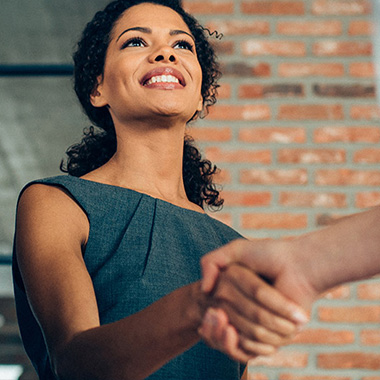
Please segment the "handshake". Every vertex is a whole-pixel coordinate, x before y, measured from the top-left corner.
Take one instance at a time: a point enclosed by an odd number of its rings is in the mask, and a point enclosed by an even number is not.
[[[290,343],[292,339],[308,321],[308,311],[320,294],[343,283],[365,279],[380,273],[380,207],[369,211],[344,218],[333,226],[291,239],[252,241],[242,239],[236,240],[204,256],[200,262],[203,274],[202,289],[208,300],[208,306],[198,333],[208,345],[225,353],[234,359],[243,362],[260,355],[268,355],[274,353],[279,347]]]

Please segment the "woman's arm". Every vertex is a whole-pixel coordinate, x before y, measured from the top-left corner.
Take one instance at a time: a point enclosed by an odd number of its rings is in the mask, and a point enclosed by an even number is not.
[[[92,282],[82,258],[82,248],[86,242],[89,227],[87,219],[81,208],[61,190],[53,187],[42,185],[34,185],[25,190],[20,199],[17,218],[16,245],[17,258],[29,301],[35,315],[43,330],[53,367],[60,379],[143,379],[173,357],[184,351],[199,340],[197,331],[205,297],[201,296],[198,283],[179,289],[139,313],[112,324],[100,326],[97,305]]]
[[[97,306],[93,286],[82,256],[82,250],[86,243],[89,230],[87,217],[78,205],[61,189],[44,185],[33,185],[26,189],[19,200],[16,233],[16,254],[29,302],[45,336],[53,369],[60,379],[80,380],[111,379],[143,379],[158,369],[172,358],[180,354],[199,341],[198,329],[205,311],[210,305],[222,308],[231,321],[236,321],[240,318],[256,318],[256,324],[251,325],[245,321],[243,331],[251,336],[257,335],[256,341],[266,346],[274,340],[281,344],[287,334],[294,332],[296,325],[286,320],[294,311],[294,306],[279,295],[277,303],[269,311],[255,303],[256,295],[248,293],[251,286],[262,290],[261,284],[250,280],[245,281],[248,287],[241,290],[235,283],[244,268],[233,266],[222,276],[214,296],[204,295],[198,282],[183,287],[169,294],[138,313],[111,324],[100,326]],[[253,356],[263,349],[260,345],[252,350],[241,350],[234,341],[227,353],[236,358]],[[267,286],[261,293],[270,297],[278,292]],[[251,307],[238,309],[239,299],[252,303]],[[264,324],[270,325],[272,329],[259,327],[257,323],[264,313]]]

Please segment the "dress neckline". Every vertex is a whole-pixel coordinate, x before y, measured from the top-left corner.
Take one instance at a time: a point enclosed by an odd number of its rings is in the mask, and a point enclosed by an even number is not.
[[[170,206],[183,211],[198,214],[204,216],[208,216],[207,212],[202,212],[180,206],[156,197],[154,197],[146,193],[142,192],[136,190],[121,186],[114,185],[87,179],[79,177],[69,175],[68,177],[75,178],[79,180],[80,181],[91,183],[93,184],[111,188],[120,190],[121,191],[125,191],[130,192],[141,195]]]

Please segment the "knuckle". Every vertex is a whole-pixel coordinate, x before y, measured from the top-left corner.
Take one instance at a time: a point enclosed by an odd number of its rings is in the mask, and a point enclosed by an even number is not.
[[[258,322],[258,309],[256,305],[249,305],[251,306],[247,306],[246,312],[247,312],[248,317],[251,323],[252,322]]]
[[[264,309],[257,308],[256,311],[256,320],[259,324],[264,325],[266,325],[268,317],[266,311],[262,310]]]

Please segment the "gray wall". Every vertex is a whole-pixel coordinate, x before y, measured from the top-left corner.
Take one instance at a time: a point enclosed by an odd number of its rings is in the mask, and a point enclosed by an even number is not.
[[[67,147],[78,140],[84,127],[88,124],[78,105],[72,89],[71,78],[67,76],[4,76],[0,77],[0,216],[0,253],[9,253],[14,229],[14,212],[17,195],[24,184],[29,180],[59,173],[59,164]],[[1,38],[0,57],[0,65],[51,64],[70,64],[72,51],[83,27],[98,9],[107,4],[108,0],[84,0],[78,1],[56,0],[0,0],[0,34]]]

